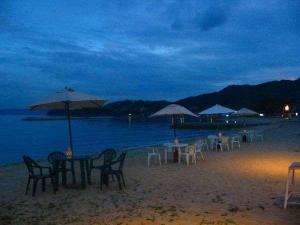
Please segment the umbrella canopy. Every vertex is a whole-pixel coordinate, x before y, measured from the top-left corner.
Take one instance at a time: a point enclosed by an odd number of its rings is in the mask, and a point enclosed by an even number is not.
[[[155,113],[150,116],[150,117],[163,116],[183,115],[187,115],[191,116],[198,117],[198,116],[184,107],[179,105],[174,104],[170,104],[172,105],[169,105]]]
[[[259,115],[259,113],[247,108],[241,108],[241,109],[235,112],[234,115],[239,116],[252,116]]]
[[[174,138],[176,138],[176,125],[175,116],[178,115],[187,115],[195,117],[199,117],[198,116],[184,107],[179,105],[174,104],[170,104],[172,105],[169,105],[155,113],[150,116],[150,117],[167,116],[172,116],[174,122],[173,124]]]
[[[197,114],[202,115],[207,115],[224,114],[230,114],[235,112],[235,110],[228,108],[217,104]]]
[[[65,88],[64,90],[60,91],[58,91],[52,95],[49,96],[45,98],[45,99],[30,106],[30,110],[39,109],[49,109],[47,110],[56,109],[64,109],[66,112],[68,120],[69,136],[69,140],[71,151],[73,152],[72,130],[71,127],[71,116],[70,111],[71,109],[94,108],[98,108],[102,106],[105,102],[105,100],[104,100],[99,97],[82,93],[69,88]]]
[[[36,103],[31,105],[29,109],[65,109],[67,104],[69,107],[69,109],[93,108],[97,108],[102,106],[105,102],[106,101],[97,96],[90,95],[75,91],[74,90],[69,88],[65,88],[65,89],[61,91],[57,91],[57,92]]]

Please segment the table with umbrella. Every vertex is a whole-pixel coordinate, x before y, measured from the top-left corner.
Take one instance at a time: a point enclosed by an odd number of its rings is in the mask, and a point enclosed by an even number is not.
[[[151,115],[150,118],[154,117],[167,116],[171,116],[172,120],[173,134],[174,140],[175,145],[179,143],[175,143],[176,142],[178,142],[177,138],[176,127],[176,116],[179,116],[186,115],[194,117],[198,117],[198,116],[189,110],[182,106],[175,104],[170,104],[157,112]],[[174,155],[174,162],[178,162],[178,150],[179,149],[175,148]]]
[[[102,107],[105,102],[106,101],[97,96],[87,94],[76,91],[70,88],[66,88],[61,91],[57,91],[57,92],[34,104],[30,105],[30,110],[35,110],[39,109],[46,110],[65,110],[67,118],[68,130],[69,138],[69,142],[71,153],[71,157],[64,159],[72,162],[72,166],[74,169],[74,161],[79,161],[80,165],[81,177],[81,186],[85,188],[85,177],[88,176],[88,183],[90,183],[89,164],[87,156],[78,156],[74,157],[74,151],[72,131],[71,120],[71,110],[77,109],[90,108],[98,108]],[[75,183],[75,178],[73,178],[73,183]]]

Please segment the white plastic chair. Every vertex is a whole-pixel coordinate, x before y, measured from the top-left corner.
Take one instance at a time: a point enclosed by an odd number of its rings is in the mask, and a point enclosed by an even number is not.
[[[195,145],[190,145],[185,148],[182,148],[181,152],[180,157],[185,159],[187,166],[190,164],[190,157],[192,161],[191,162],[195,164],[196,164],[196,150]]]
[[[225,136],[221,136],[219,139],[218,143],[217,144],[217,148],[218,146],[223,153],[223,147],[226,147],[228,151],[230,151],[229,142],[229,137]]]
[[[215,147],[217,147],[218,140],[218,136],[214,135],[208,135],[207,138],[209,142],[210,149],[213,150],[214,150]]]
[[[289,201],[289,200],[292,196],[293,195],[297,193],[291,191],[289,187],[294,185],[295,174],[295,170],[300,170],[300,162],[294,162],[289,166],[288,171],[288,175],[287,179],[285,195],[284,204],[284,208],[285,210],[288,206],[289,205],[300,205],[300,202],[298,201]],[[298,192],[297,194],[299,194]]]
[[[238,135],[233,135],[231,138],[231,149],[233,150],[234,149],[234,145],[236,144],[240,150],[240,136]]]
[[[255,133],[254,130],[249,130],[247,134],[247,139],[248,137],[249,142],[253,142],[255,137]]]
[[[150,167],[152,157],[154,159],[157,164],[158,162],[160,166],[161,164],[161,157],[160,155],[157,147],[152,147],[150,151],[148,153],[148,167]]]
[[[208,145],[206,141],[207,140],[203,140],[201,139],[199,140],[195,143],[195,149],[196,147],[195,151],[196,155],[196,160],[197,158],[198,153],[200,153],[202,160],[204,160],[204,156],[202,151],[204,148],[205,146],[208,151]]]
[[[258,140],[262,141],[262,143],[264,139],[263,132],[262,130],[256,130],[255,133],[255,139]]]
[[[171,153],[173,154],[173,149],[172,145],[168,144],[164,144],[164,155],[165,163],[169,162],[168,161],[168,154]]]

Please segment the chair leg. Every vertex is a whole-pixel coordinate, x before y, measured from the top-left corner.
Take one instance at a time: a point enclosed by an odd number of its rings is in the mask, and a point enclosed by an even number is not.
[[[165,163],[167,163],[167,154],[168,154],[166,150],[165,151]]]
[[[51,177],[51,183],[53,187],[53,191],[55,194],[58,188],[58,184],[55,180],[55,178]]]
[[[102,190],[103,182],[103,174],[104,173],[100,172],[100,190]]]
[[[37,182],[38,184],[38,179],[34,179],[33,186],[32,196],[35,196],[36,192]]]
[[[294,184],[295,172],[295,170],[292,170],[292,182],[290,183]]]
[[[285,197],[284,202],[284,209],[286,209],[288,204],[289,194],[289,186],[291,182],[290,180],[291,172],[289,169],[286,185]]]
[[[204,156],[201,150],[200,152],[202,160],[204,160]]]
[[[32,178],[28,177],[28,180],[26,188],[25,195],[29,194],[28,193],[29,188],[31,180],[31,179]]]
[[[77,184],[76,183],[76,179],[75,172],[74,162],[73,161],[71,167],[72,173],[72,177],[73,185]]]
[[[42,192],[45,192],[46,181],[44,177],[42,180]]]
[[[124,176],[122,171],[121,173],[121,176],[124,187],[126,187],[125,182]]]
[[[116,175],[119,187],[120,190],[122,190],[122,184],[121,183],[120,174]]]

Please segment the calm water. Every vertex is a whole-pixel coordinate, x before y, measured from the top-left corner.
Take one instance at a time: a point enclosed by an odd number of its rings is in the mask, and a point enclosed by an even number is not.
[[[169,127],[169,120],[165,118],[160,120],[151,120],[133,119],[130,126],[127,119],[107,118],[103,118],[95,120],[72,120],[74,149],[76,154],[83,154],[97,152],[109,147],[120,149],[142,146],[159,143],[168,142],[172,140],[172,131]],[[0,147],[1,151],[0,160],[0,164],[4,164],[16,162],[20,162],[23,154],[28,154],[37,159],[45,159],[49,152],[57,150],[64,151],[68,146],[67,122],[63,120],[51,121],[23,121],[21,116],[0,116]],[[178,135],[179,139],[197,136],[204,136],[213,131],[186,130],[179,130]]]

